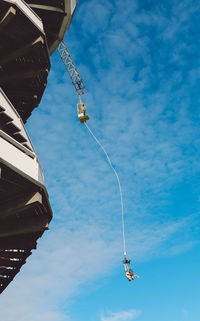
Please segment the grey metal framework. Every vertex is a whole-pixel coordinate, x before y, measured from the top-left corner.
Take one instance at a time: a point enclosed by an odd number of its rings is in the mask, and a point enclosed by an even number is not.
[[[77,4],[77,0],[25,0],[26,2],[42,20],[46,36],[50,54],[54,52],[62,39],[63,39],[65,34],[68,30],[70,26]]]
[[[24,0],[0,0],[0,37],[1,41],[0,46],[0,86],[15,107],[25,123],[30,116],[32,112],[39,104],[47,84],[47,79],[50,68],[50,56],[60,43],[69,27],[76,7],[76,0],[72,6],[72,0]],[[18,4],[22,4],[33,17],[33,22],[27,14],[28,13],[22,11]]]
[[[50,56],[63,38],[69,27],[77,4],[77,0],[0,0],[0,123],[0,294],[4,291],[20,270],[37,245],[37,241],[48,228],[53,215],[44,181],[42,170],[37,155],[25,129],[24,124],[30,116],[32,112],[39,104],[47,84],[47,79],[50,68]]]
[[[18,4],[24,4],[24,2],[14,3],[0,0],[0,37],[1,41],[0,48],[0,87],[12,103],[24,122],[25,123],[30,116],[32,112],[39,104],[47,84],[47,79],[50,68],[50,60],[47,42],[43,29],[41,20],[26,4],[27,13],[24,13]],[[28,14],[31,14],[37,23],[33,23]]]
[[[57,49],[64,65],[65,65],[67,71],[69,75],[77,93],[78,93],[79,97],[87,92],[87,91],[83,82],[78,71],[77,70],[75,65],[70,54],[64,41],[62,41],[58,47]]]
[[[26,262],[26,258],[31,255],[33,249],[36,249],[37,241],[49,227],[52,216],[51,210],[46,189],[42,184],[30,179],[26,174],[22,175],[22,172],[18,171],[12,166],[0,158],[0,214],[0,294],[1,294]]]

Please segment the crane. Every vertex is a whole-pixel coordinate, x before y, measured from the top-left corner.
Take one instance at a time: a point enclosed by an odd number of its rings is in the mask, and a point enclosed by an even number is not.
[[[77,109],[78,117],[81,123],[85,123],[90,119],[88,115],[86,115],[86,107],[81,98],[83,94],[85,94],[87,91],[78,71],[75,65],[67,47],[64,41],[62,40],[57,49],[63,63],[69,75],[77,93],[79,97],[79,102],[77,105]]]

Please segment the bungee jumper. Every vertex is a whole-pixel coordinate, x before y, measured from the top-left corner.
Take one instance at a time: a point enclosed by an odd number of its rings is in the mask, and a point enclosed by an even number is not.
[[[130,265],[131,260],[127,260],[126,256],[125,256],[123,261],[125,272],[125,276],[127,277],[128,281],[130,281],[134,280],[135,277],[139,278],[140,277],[136,274],[134,274]]]

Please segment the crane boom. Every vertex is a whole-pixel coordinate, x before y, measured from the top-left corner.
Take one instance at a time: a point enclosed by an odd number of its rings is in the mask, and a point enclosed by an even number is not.
[[[81,99],[81,95],[85,94],[87,91],[83,82],[78,71],[77,70],[75,65],[70,54],[64,41],[62,41],[58,47],[58,51],[63,63],[66,68],[69,75],[77,93]]]

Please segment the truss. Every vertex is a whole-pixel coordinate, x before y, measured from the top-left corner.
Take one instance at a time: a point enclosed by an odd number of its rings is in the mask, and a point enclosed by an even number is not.
[[[64,41],[62,41],[59,46],[58,49],[58,51],[63,63],[66,68],[69,75],[77,93],[80,96],[86,93],[87,91],[83,82],[78,72],[70,54]]]

